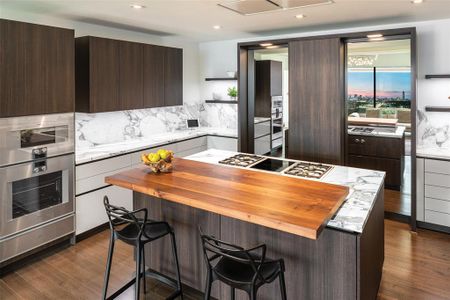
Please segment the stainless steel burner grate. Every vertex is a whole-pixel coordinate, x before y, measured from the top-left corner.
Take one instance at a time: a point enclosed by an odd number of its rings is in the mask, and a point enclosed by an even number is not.
[[[236,166],[247,167],[265,158],[257,155],[247,154],[238,154],[231,157],[230,157],[218,162],[221,164]]]
[[[295,165],[284,172],[285,174],[295,176],[307,178],[311,178],[318,179],[322,178],[325,174],[333,168],[332,166],[316,163],[299,162],[295,164]]]

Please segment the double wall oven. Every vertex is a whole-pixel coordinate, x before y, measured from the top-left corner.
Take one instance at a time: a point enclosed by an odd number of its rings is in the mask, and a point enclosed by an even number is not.
[[[60,238],[71,235],[75,230],[74,203],[74,113],[31,116],[0,119],[0,265],[22,254]]]

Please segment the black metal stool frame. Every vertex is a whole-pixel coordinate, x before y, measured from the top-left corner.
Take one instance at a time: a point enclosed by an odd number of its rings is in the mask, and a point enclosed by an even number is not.
[[[111,205],[107,196],[104,196],[104,204],[108,218],[111,233],[103,288],[102,299],[114,299],[135,283],[135,299],[139,300],[140,280],[144,276],[144,292],[146,292],[146,287],[145,276],[150,277],[158,280],[176,289],[167,299],[174,299],[179,297],[183,300],[183,294],[179,266],[175,236],[174,231],[167,222],[159,222],[148,220],[148,212],[146,208],[138,209],[139,210],[129,211],[122,207]],[[136,277],[110,296],[106,298],[109,281],[111,266],[114,250],[114,245],[116,240],[120,240],[135,247],[136,269]],[[175,261],[177,281],[163,274],[149,269],[145,270],[145,257],[144,248],[145,244],[166,236],[168,233],[171,237],[172,249]],[[154,237],[148,236],[145,230],[147,226],[160,226],[158,225],[167,226],[167,232]],[[129,237],[125,237],[120,234],[121,232],[116,226],[126,225],[135,227],[135,236]],[[140,219],[138,215],[143,215]]]
[[[257,292],[259,288],[265,284],[271,283],[278,277],[280,286],[281,298],[287,300],[284,274],[285,268],[283,259],[275,260],[266,259],[266,245],[264,244],[248,249],[219,240],[214,237],[203,234],[200,227],[199,229],[201,237],[204,255],[206,263],[208,269],[206,283],[206,289],[204,299],[209,300],[211,291],[212,283],[217,280],[225,283],[230,286],[231,292],[231,300],[235,300],[235,289],[240,289],[245,291],[249,296],[250,300],[256,300]],[[219,262],[224,258],[242,265],[249,265],[254,274],[251,280],[247,282],[243,281],[234,280],[230,278],[226,278],[216,271]],[[274,265],[274,272],[267,277],[263,276],[263,267],[269,263]]]

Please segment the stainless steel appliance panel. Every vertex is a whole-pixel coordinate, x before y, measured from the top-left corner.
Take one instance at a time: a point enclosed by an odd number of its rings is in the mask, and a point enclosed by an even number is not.
[[[46,115],[5,118],[0,118],[0,166],[9,165],[29,161],[35,159],[37,154],[38,158],[42,156],[50,157],[74,152],[74,113],[67,113],[65,114],[54,114]]]
[[[66,217],[62,218],[33,229],[0,241],[0,263],[41,246],[65,236],[66,236],[74,232],[75,228],[75,215],[71,215]]]
[[[74,212],[74,154],[62,156],[24,163],[0,168],[0,189],[1,193],[0,212],[0,239],[4,238],[10,235],[29,229],[33,227]]]

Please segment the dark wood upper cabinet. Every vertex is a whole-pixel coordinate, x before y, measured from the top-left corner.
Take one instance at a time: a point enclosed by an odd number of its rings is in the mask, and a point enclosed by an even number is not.
[[[266,60],[261,61],[255,61],[255,103],[254,107],[255,111],[255,117],[272,117],[272,96],[282,96],[282,63],[278,61]]]
[[[183,53],[182,49],[172,48],[166,48],[165,61],[164,75],[165,85],[164,83],[165,91],[165,106],[183,105]]]
[[[89,113],[156,107],[174,105],[182,105],[182,49],[178,49],[110,39],[93,37],[82,37],[76,39],[76,69],[77,77],[76,110]]]
[[[42,114],[73,112],[75,100],[74,53],[74,30],[58,28],[2,19],[0,20],[0,117],[9,117]]]
[[[165,57],[166,49],[165,47],[150,45],[144,45],[144,62],[143,73],[144,83],[143,87],[144,101],[144,107],[161,107],[165,105],[165,87],[164,89],[165,81],[164,73],[165,65]]]
[[[344,58],[343,45],[339,37],[330,39],[306,40],[293,41],[289,43],[289,132],[288,157],[298,159],[337,164],[343,164],[345,156],[344,150],[345,140],[345,114],[344,91]]]
[[[144,46],[141,44],[129,42],[117,42],[119,45],[119,97],[122,110],[132,109],[144,107],[143,94],[143,50]]]

